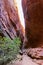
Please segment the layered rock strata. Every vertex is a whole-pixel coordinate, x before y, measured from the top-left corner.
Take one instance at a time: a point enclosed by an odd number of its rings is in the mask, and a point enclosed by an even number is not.
[[[15,37],[19,36],[23,42],[24,34],[24,29],[22,25],[21,24],[18,13],[18,9],[16,5],[15,0],[0,0],[0,36],[7,36],[11,38],[12,39]]]

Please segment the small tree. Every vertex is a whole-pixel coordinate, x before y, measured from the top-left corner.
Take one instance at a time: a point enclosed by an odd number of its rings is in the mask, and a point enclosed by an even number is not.
[[[17,57],[18,52],[19,53],[21,41],[19,37],[14,38],[16,39],[11,40],[10,38],[5,37],[1,38],[3,37],[0,37],[0,64],[4,62],[10,61],[10,60],[18,58]]]

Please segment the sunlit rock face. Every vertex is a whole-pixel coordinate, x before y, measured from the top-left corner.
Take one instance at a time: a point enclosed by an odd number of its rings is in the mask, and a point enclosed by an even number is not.
[[[28,39],[28,43],[26,43],[27,45],[27,47],[43,47],[43,0],[22,0],[22,4],[24,13],[25,22],[25,26],[26,30],[25,28],[27,39]]]
[[[21,24],[18,13],[18,9],[14,0],[0,0],[0,32],[1,30],[0,35],[3,36],[8,36],[12,39],[15,37],[19,36],[23,42],[24,34],[24,29],[22,25]]]
[[[22,0],[14,0],[18,9],[18,13],[19,17],[21,23],[25,30],[25,22],[23,10],[22,5]]]

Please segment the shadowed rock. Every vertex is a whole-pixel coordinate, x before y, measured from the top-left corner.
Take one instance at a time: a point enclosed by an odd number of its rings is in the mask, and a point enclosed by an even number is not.
[[[29,47],[43,47],[43,1],[41,0],[22,0],[23,12],[24,12],[25,24],[25,28],[27,29],[25,29],[28,42],[27,44],[26,42],[28,48]]]
[[[43,65],[43,0],[22,0],[23,12],[24,12],[25,24],[25,30],[27,39],[27,43],[24,44],[25,49],[26,48],[29,48],[28,50],[26,49],[26,51],[24,51],[24,54],[26,54],[31,57],[34,61],[40,65]]]

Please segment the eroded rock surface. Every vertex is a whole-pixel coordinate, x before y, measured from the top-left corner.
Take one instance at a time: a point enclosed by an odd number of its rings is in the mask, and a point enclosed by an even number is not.
[[[23,50],[23,53],[28,55],[29,56],[34,59],[43,59],[43,48],[30,48]]]
[[[18,9],[15,3],[15,0],[0,0],[0,35],[3,36],[8,36],[12,39],[15,37],[19,36],[23,42],[24,34],[24,30],[20,22],[18,13]]]

